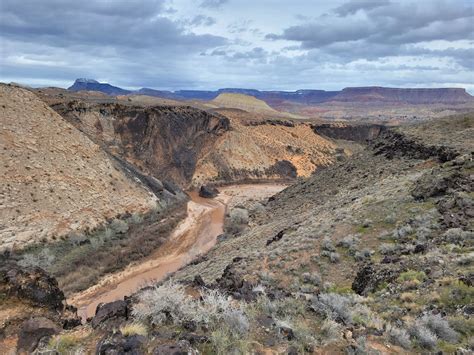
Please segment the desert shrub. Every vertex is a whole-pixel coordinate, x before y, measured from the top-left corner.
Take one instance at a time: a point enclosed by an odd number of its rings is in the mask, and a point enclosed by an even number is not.
[[[399,248],[399,246],[395,244],[389,243],[382,243],[378,248],[381,254],[386,255],[390,255],[396,252]]]
[[[215,353],[219,355],[236,354],[248,354],[250,351],[250,343],[246,339],[242,339],[225,327],[221,327],[211,332],[210,338],[211,344]]]
[[[43,248],[40,252],[36,254],[32,253],[28,253],[23,255],[21,260],[17,263],[24,267],[40,267],[44,269],[48,269],[54,262],[56,258],[49,248]]]
[[[338,247],[349,248],[354,248],[355,246],[359,241],[360,240],[356,237],[352,235],[350,235],[345,237],[340,241],[337,244]]]
[[[473,333],[474,335],[474,319],[473,317],[469,318],[465,318],[465,317],[460,315],[452,318],[450,318],[449,323],[454,330],[461,335],[467,337],[472,336]]]
[[[139,302],[133,309],[132,313],[135,318],[141,321],[151,320],[154,323],[161,324],[169,321],[176,323],[193,320],[195,317],[195,305],[190,296],[186,295],[182,285],[170,282],[167,282],[161,285],[145,291],[139,295]]]
[[[325,237],[322,242],[321,245],[321,250],[331,252],[337,251],[336,250],[331,239],[329,237]]]
[[[144,291],[139,297],[139,302],[134,308],[132,313],[135,318],[141,321],[146,320],[150,320],[154,323],[161,324],[168,322],[175,324],[180,324],[184,322],[191,321],[208,326],[209,328],[214,329],[224,326],[231,332],[240,336],[246,334],[249,330],[250,326],[247,315],[245,312],[245,305],[234,304],[223,294],[217,290],[204,290],[201,294],[201,300],[196,300],[187,295],[182,285],[171,282],[167,282],[157,287]]]
[[[400,295],[400,300],[404,302],[413,302],[417,297],[418,296],[414,293],[410,292],[405,292]]]
[[[340,260],[340,254],[339,254],[335,252],[331,252],[329,256],[330,261],[333,263],[338,263]]]
[[[138,335],[147,336],[148,332],[147,328],[144,324],[140,323],[131,323],[133,324],[128,324],[121,327],[120,326],[120,331],[123,335],[127,337],[128,336]]]
[[[121,234],[123,234],[127,232],[129,228],[129,226],[127,222],[119,219],[114,219],[110,224],[110,228],[115,232]]]
[[[324,345],[328,345],[340,339],[342,332],[342,327],[338,323],[331,319],[325,319],[323,323],[322,324],[319,334],[321,343]]]
[[[411,347],[411,342],[409,334],[405,329],[394,326],[393,326],[389,324],[386,329],[386,335],[390,343],[400,346],[405,349],[410,349]]]
[[[362,261],[370,258],[372,254],[372,251],[368,249],[365,249],[361,251],[357,251],[354,256],[354,258],[358,261]]]
[[[311,273],[307,272],[302,274],[303,282],[311,284],[316,286],[320,286],[322,284],[322,280],[321,276],[317,273]]]
[[[455,280],[441,290],[440,302],[444,305],[448,307],[455,308],[459,306],[463,306],[471,303],[474,298],[474,288],[467,285],[461,281]]]
[[[225,222],[225,232],[231,234],[236,235],[240,233],[245,229],[248,224],[249,218],[249,214],[247,210],[243,208],[233,208],[230,212],[228,217]]]
[[[52,351],[56,352],[60,354],[69,354],[73,353],[73,349],[77,347],[80,340],[75,336],[71,334],[62,334],[64,335],[59,335],[52,338],[50,340],[47,348]]]
[[[461,256],[456,259],[457,264],[463,266],[468,266],[474,264],[474,253],[469,253],[469,254]]]
[[[313,299],[312,306],[315,310],[321,313],[325,314],[325,316],[332,319],[336,319],[340,318],[347,324],[352,323],[352,313],[351,309],[355,303],[352,297],[347,297],[339,294],[333,293],[324,293],[326,294],[321,294]]]
[[[367,347],[367,340],[365,336],[361,336],[356,339],[356,342],[347,348],[346,349],[346,354],[351,355],[365,355],[376,354],[379,352],[374,352],[373,349]]]
[[[435,349],[438,339],[436,335],[429,329],[422,324],[418,322],[411,326],[409,331],[411,335],[415,338],[418,344],[422,347],[428,349]]]
[[[451,228],[446,231],[443,235],[444,239],[450,243],[461,244],[473,245],[474,235],[474,233],[470,231],[465,231],[460,228]]]
[[[412,281],[416,281],[421,282],[425,280],[426,278],[426,274],[422,271],[409,270],[405,272],[404,272],[399,275],[398,280],[399,282]]]
[[[396,239],[403,239],[413,233],[413,229],[410,225],[406,225],[396,229],[393,233],[393,238]]]
[[[135,224],[139,224],[143,222],[144,221],[144,217],[138,213],[133,213],[129,218],[130,223]]]
[[[459,336],[450,326],[447,320],[443,318],[439,315],[434,315],[428,314],[430,315],[425,315],[418,321],[423,325],[432,331],[436,336],[445,341],[453,343],[457,342]]]

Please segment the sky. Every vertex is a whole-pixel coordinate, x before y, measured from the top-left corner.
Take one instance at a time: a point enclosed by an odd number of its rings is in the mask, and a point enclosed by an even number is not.
[[[271,90],[321,89],[336,90],[352,86],[429,87],[464,87],[474,95],[474,0],[152,0],[0,0],[0,82],[14,82],[34,86],[69,87],[76,78],[90,78],[131,89],[146,87],[168,90],[237,87]]]

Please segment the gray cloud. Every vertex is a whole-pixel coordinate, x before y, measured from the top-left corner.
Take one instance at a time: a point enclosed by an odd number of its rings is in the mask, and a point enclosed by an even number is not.
[[[202,15],[197,15],[189,21],[188,20],[189,25],[194,26],[211,26],[215,24],[217,22],[215,18],[200,14]]]
[[[418,55],[450,57],[457,63],[468,68],[473,67],[464,57],[457,59],[463,51],[443,51],[425,50],[413,46],[436,40],[454,41],[459,40],[474,40],[474,16],[471,5],[467,3],[460,3],[455,6],[451,3],[443,1],[423,2],[401,2],[393,3],[382,0],[368,0],[366,1],[351,1],[336,8],[333,16],[322,16],[316,21],[293,26],[284,29],[283,34],[269,34],[265,37],[270,40],[286,40],[300,43],[300,49],[313,50],[319,60],[325,57],[331,60],[349,62],[359,59],[373,60],[388,57],[395,57],[405,55]]]
[[[201,3],[201,7],[213,8],[217,8],[228,2],[230,0],[203,0]]]
[[[341,16],[345,16],[353,14],[361,10],[370,10],[378,7],[383,6],[390,4],[390,0],[353,0],[336,8],[334,12]]]
[[[165,89],[197,88],[214,89],[218,87],[238,86],[272,89],[320,88],[337,89],[346,86],[369,85],[434,85],[433,80],[444,85],[465,85],[474,90],[473,70],[474,44],[472,1],[468,0],[423,1],[413,0],[378,0],[356,1],[336,0],[329,2],[294,0],[291,7],[285,0],[250,1],[203,0],[144,0],[137,2],[126,0],[40,0],[0,0],[0,80],[39,85],[44,84],[67,86],[77,77],[89,77],[126,87],[146,86]],[[269,34],[264,38],[262,30]]]

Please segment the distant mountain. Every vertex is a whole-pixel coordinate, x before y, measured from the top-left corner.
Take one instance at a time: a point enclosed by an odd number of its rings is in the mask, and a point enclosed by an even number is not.
[[[207,100],[205,101],[211,100],[215,98],[219,95],[218,91],[210,91],[190,90],[181,90],[173,92],[178,96],[177,97],[184,99],[188,99]]]
[[[176,94],[170,91],[166,91],[158,90],[147,88],[142,88],[138,90],[133,92],[134,94],[139,95],[144,95],[158,97],[162,98],[173,99],[177,98]]]
[[[133,91],[123,89],[115,86],[113,86],[107,83],[99,83],[97,80],[81,78],[76,80],[72,86],[67,89],[70,91],[75,91],[73,92],[82,91],[97,91],[105,93],[105,94],[114,96],[119,95],[127,95]]]
[[[467,93],[465,89],[461,88],[397,88],[375,87],[352,87],[344,89],[335,96],[331,98],[331,101],[348,102],[381,102],[388,103],[393,102],[397,103],[420,104],[453,104],[469,102],[474,100],[474,97]]]
[[[454,104],[472,102],[474,98],[462,88],[403,88],[371,87],[353,87],[345,88],[341,91],[309,90],[285,91],[262,91],[253,89],[237,88],[223,88],[215,91],[195,90],[161,91],[149,88],[144,88],[134,91],[124,89],[90,79],[77,79],[68,90],[73,91],[97,91],[113,96],[130,94],[151,96],[176,100],[199,100],[208,101],[216,99],[221,94],[240,94],[254,97],[265,102],[269,105],[277,108],[282,107],[286,104],[298,104],[311,106],[331,101],[338,102],[371,103],[395,103],[418,104]]]

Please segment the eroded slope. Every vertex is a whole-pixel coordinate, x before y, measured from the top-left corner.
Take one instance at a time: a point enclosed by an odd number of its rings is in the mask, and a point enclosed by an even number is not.
[[[28,244],[46,240],[56,239],[73,231],[79,231],[86,228],[93,229],[107,220],[126,213],[144,213],[156,206],[157,197],[141,184],[131,178],[95,144],[83,134],[65,121],[32,93],[24,89],[5,85],[0,85],[0,113],[2,129],[0,135],[2,170],[1,178],[0,243],[1,249],[20,248]]]

